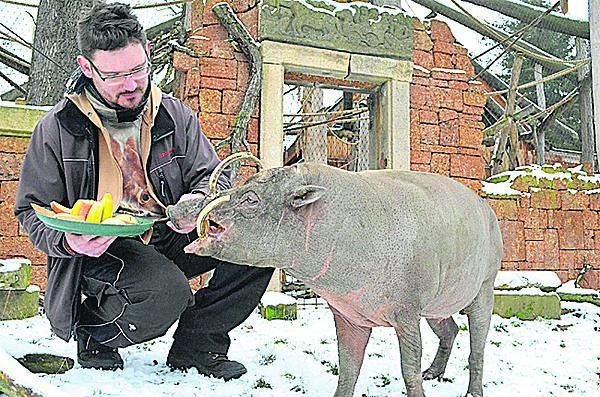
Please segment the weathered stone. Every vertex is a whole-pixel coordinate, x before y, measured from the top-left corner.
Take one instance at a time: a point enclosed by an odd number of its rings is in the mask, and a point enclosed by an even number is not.
[[[22,258],[17,258],[15,259],[10,259],[0,260],[0,289],[5,290],[16,290],[14,289],[22,290],[26,289],[30,284],[30,279],[32,267],[31,263],[29,260]]]
[[[33,373],[56,374],[62,374],[73,368],[74,364],[74,360],[68,357],[59,356],[50,354],[27,354],[22,357],[18,358],[17,361],[31,372]]]
[[[31,286],[24,290],[0,290],[0,320],[10,320],[27,318],[38,314],[39,302],[39,288],[36,286]]]
[[[561,309],[559,296],[555,293],[528,293],[528,290],[522,290],[515,293],[506,291],[495,291],[493,313],[505,318],[509,318],[515,316],[522,320],[533,320],[539,317],[550,319],[560,319]]]
[[[49,107],[32,106],[24,106],[4,103],[0,108],[0,136],[26,137],[30,136],[33,129],[39,121],[46,113],[49,109]]]
[[[306,4],[291,0],[264,0],[260,7],[259,30],[259,39],[285,42],[321,48],[326,48],[353,53],[382,56],[412,60],[413,30],[411,19],[402,13],[394,14],[361,4],[352,4],[343,8],[336,8],[333,4],[310,0],[306,0]]]

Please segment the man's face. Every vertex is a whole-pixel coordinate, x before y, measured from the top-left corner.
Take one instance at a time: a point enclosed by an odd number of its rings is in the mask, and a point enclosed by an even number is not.
[[[148,57],[150,42],[145,47],[139,43],[132,43],[125,47],[110,51],[96,50],[90,60],[82,56],[77,57],[78,64],[85,75],[92,80],[97,90],[108,103],[130,109],[137,107],[141,102],[149,83],[148,68]]]

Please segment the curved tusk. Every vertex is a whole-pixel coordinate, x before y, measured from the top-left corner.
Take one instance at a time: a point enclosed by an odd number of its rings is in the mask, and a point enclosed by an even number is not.
[[[208,191],[207,195],[209,198],[217,194],[217,181],[224,169],[226,167],[230,164],[237,161],[248,160],[252,161],[257,164],[259,171],[263,168],[262,163],[260,160],[249,152],[238,152],[227,157],[215,168],[211,174],[208,185]]]
[[[216,208],[230,201],[230,195],[225,195],[214,200],[210,202],[203,208],[198,216],[196,223],[196,227],[199,239],[206,239],[208,235],[208,216],[211,211]]]

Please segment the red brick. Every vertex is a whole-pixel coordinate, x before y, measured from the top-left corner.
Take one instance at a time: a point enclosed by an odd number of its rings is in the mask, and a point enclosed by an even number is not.
[[[538,209],[530,208],[518,208],[518,216],[519,220],[523,221],[525,228],[538,229],[544,229],[548,227],[548,215],[547,211]]]
[[[495,213],[499,220],[505,220],[514,221],[518,220],[518,211],[516,201],[512,199],[488,199],[487,201]]]
[[[411,171],[422,172],[430,172],[430,168],[429,164],[419,164],[415,163],[410,166]]]
[[[519,262],[515,262],[503,261],[501,263],[501,270],[518,270],[519,264]]]
[[[438,116],[436,112],[425,110],[420,110],[419,113],[419,119],[421,123],[433,124],[437,124],[438,122]]]
[[[470,91],[466,91],[462,93],[463,95],[464,104],[469,106],[484,107],[486,103],[487,99],[487,98],[482,92]]]
[[[432,69],[431,73],[431,77],[435,79],[445,80],[449,82],[458,82],[460,81],[465,82],[468,80],[468,76],[464,72],[460,71],[456,71],[455,69],[441,69],[437,68]]]
[[[215,89],[219,90],[228,89],[235,90],[237,85],[236,80],[216,78],[210,77],[201,77],[201,87],[204,88]]]
[[[197,116],[200,112],[199,97],[197,96],[193,96],[191,97],[187,97],[183,99],[183,102],[194,111],[194,112]]]
[[[544,236],[545,234],[544,229],[531,229],[525,228],[525,240],[528,241],[542,241],[544,240]]]
[[[479,120],[481,120],[482,119],[473,120],[475,119],[465,117],[465,115],[460,115],[459,120],[460,126],[462,127],[475,129],[482,130],[485,128],[485,124]]]
[[[413,53],[413,61],[415,65],[419,66],[428,70],[429,71],[435,67],[434,58],[432,53],[420,50],[415,49]]]
[[[431,20],[431,36],[432,40],[437,40],[444,41],[450,43],[454,43],[454,37],[450,29],[447,24],[439,20]]]
[[[571,275],[576,275],[583,266],[584,260],[584,256],[589,255],[589,252],[582,250],[565,250],[561,249],[559,252],[560,256],[560,266],[561,270],[568,270],[572,271]]]
[[[201,60],[201,76],[212,77],[230,79],[237,79],[237,61],[233,60],[213,58],[207,57],[203,57]]]
[[[428,104],[429,100],[430,92],[430,88],[426,86],[411,84],[410,89],[410,105],[412,109],[418,110],[424,108]]]
[[[248,31],[253,39],[256,40],[258,39],[258,7],[248,11],[248,6],[247,5],[245,9],[240,7],[240,12],[238,12],[237,16]],[[249,4],[253,1],[256,3],[256,0],[243,0],[240,2],[235,1],[236,4],[240,4],[245,2]]]
[[[455,177],[451,178],[462,184],[466,186],[470,189],[476,193],[478,193],[482,187],[481,182],[479,179],[475,179],[463,178],[462,178]]]
[[[5,237],[10,236],[18,236],[19,223],[13,213],[13,207],[12,203],[6,202],[2,202],[0,205],[0,219],[2,220],[0,223],[0,235]]]
[[[596,193],[589,195],[590,201],[590,209],[595,210],[600,210],[600,194]]]
[[[463,91],[468,89],[469,88],[469,84],[463,81],[459,81],[453,80],[454,81],[449,81],[449,88]]]
[[[238,114],[240,108],[243,101],[244,93],[239,91],[225,90],[223,92],[223,113],[228,114]]]
[[[532,192],[530,197],[531,199],[531,205],[533,208],[552,209],[559,209],[561,204],[559,195],[557,191],[543,189],[536,192]]]
[[[204,112],[215,113],[219,113],[221,110],[221,92],[217,90],[207,89],[200,89],[199,95],[200,105],[200,111]]]
[[[458,113],[457,111],[442,108],[439,112],[439,120],[440,122],[444,122],[457,119],[459,118]]]
[[[447,146],[459,146],[459,122],[457,118],[453,120],[445,121],[440,123],[440,137],[439,141],[440,145]]]
[[[530,196],[522,196],[518,198],[518,202],[520,207],[527,208],[531,206]]]
[[[434,52],[436,52],[448,54],[455,54],[457,53],[457,49],[455,45],[451,43],[443,41],[438,40],[434,42],[433,48]]]
[[[560,269],[559,243],[559,239],[557,230],[553,229],[546,229],[544,239],[544,260],[545,266],[549,269]]]
[[[600,229],[600,215],[597,211],[585,210],[583,212],[583,220],[584,226],[586,229],[595,230]]]
[[[469,57],[465,55],[456,54],[458,55],[454,55],[454,61],[456,70],[457,69],[464,70],[467,74],[469,76],[474,76],[475,74],[475,70],[473,65]]]
[[[484,163],[483,158],[476,156],[470,156],[464,155],[456,154],[451,156],[450,161],[450,175],[453,176],[469,178],[482,179],[484,175]]]
[[[452,56],[447,54],[443,53],[434,52],[433,54],[435,67],[438,68],[450,69],[454,69],[454,65]]]
[[[177,70],[184,72],[186,72],[195,67],[199,67],[199,58],[192,57],[186,54],[174,50],[173,57],[173,67]]]
[[[544,262],[544,241],[525,241],[526,256],[527,262]]]
[[[595,248],[594,234],[594,230],[586,229],[584,231],[584,249],[589,250],[594,250]],[[600,252],[597,253],[600,255]]]
[[[582,288],[595,289],[597,290],[600,289],[600,270],[596,269],[595,269],[588,271],[584,276],[580,282],[580,285]]]
[[[0,147],[2,152],[6,153],[21,154],[25,153],[29,144],[30,138],[21,138],[0,136]]]
[[[225,115],[214,113],[201,113],[199,118],[205,135],[210,138],[225,138],[230,135],[229,120],[233,117]]]
[[[0,153],[0,181],[7,181],[16,180],[19,178],[24,156],[25,155],[20,154],[6,153]]]
[[[45,255],[40,251],[34,248],[27,238],[28,237],[0,237],[0,258],[24,257],[29,259],[33,263],[45,263]]]
[[[471,106],[465,105],[462,110],[464,114],[482,115],[484,111],[484,107],[475,106]]]
[[[0,203],[6,201],[13,203],[16,201],[16,198],[18,186],[18,181],[8,181],[0,181]]]
[[[450,166],[450,157],[448,154],[436,153],[431,154],[431,172],[437,173],[443,175],[449,176]]]
[[[42,264],[36,264],[32,266],[31,277],[31,284],[36,285],[40,287],[41,291],[45,291],[46,287],[47,280],[46,273],[46,266]]]
[[[590,200],[589,195],[583,192],[578,192],[573,194],[568,191],[563,191],[560,193],[561,199],[561,208],[565,210],[578,209],[585,209],[589,208],[590,204]]]
[[[445,108],[460,111],[463,109],[463,99],[462,92],[460,91],[444,88],[433,87],[430,91],[429,104],[433,107]]]
[[[525,255],[524,232],[523,223],[518,221],[500,221],[500,228],[503,239],[503,261],[510,261],[512,262],[525,260]]]
[[[250,121],[248,130],[247,137],[248,142],[252,144],[252,143],[256,144],[258,143],[259,131],[259,121],[258,117],[252,117]],[[257,157],[257,145],[251,145],[251,150]],[[254,146],[256,150],[253,150],[253,146]]]
[[[432,41],[427,32],[423,31],[413,31],[413,47],[414,51],[413,56],[415,56],[417,52],[421,52],[430,53],[434,46]]]
[[[482,130],[478,129],[468,128],[459,128],[459,145],[467,147],[480,148],[482,145],[482,139],[483,137]]]
[[[421,131],[421,137],[420,142],[426,144],[436,145],[440,143],[440,128],[438,125],[422,124],[420,129]]]
[[[556,217],[559,237],[559,247],[562,249],[583,249],[584,245],[583,241],[584,237],[583,215],[581,211],[562,211],[557,213],[557,219]]]
[[[415,150],[410,152],[410,157],[411,163],[420,164],[430,164],[431,158],[431,152]]]
[[[201,82],[200,68],[192,68],[186,73],[185,90],[185,97],[195,96],[199,95],[199,93]]]

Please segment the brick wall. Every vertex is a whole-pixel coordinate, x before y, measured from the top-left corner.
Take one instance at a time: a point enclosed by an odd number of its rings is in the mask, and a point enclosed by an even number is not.
[[[29,139],[0,136],[0,259],[15,257],[26,257],[33,263],[31,283],[45,288],[45,268],[46,258],[44,254],[33,247],[13,214],[13,209],[17,191],[19,174]]]
[[[504,241],[504,253],[502,267],[507,270],[551,270],[556,272],[562,281],[575,279],[584,263],[590,264],[596,269],[587,273],[581,283],[584,287],[600,289],[600,270],[596,270],[600,264],[600,193],[590,194],[580,191],[569,190],[565,180],[547,181],[542,186],[530,187],[518,178],[513,185],[523,191],[528,192],[530,196],[517,198],[513,197],[499,198],[488,197],[487,200],[495,211],[499,220]]]
[[[434,20],[427,26],[415,19],[413,23],[414,31],[414,52],[413,59],[415,67],[410,94],[411,169],[442,174],[458,180],[476,191],[481,187],[479,180],[485,175],[484,150],[481,142],[483,129],[482,116],[486,100],[480,83],[468,83],[469,78],[474,75],[474,69],[468,57],[466,49],[456,43],[450,30],[445,23]]]

